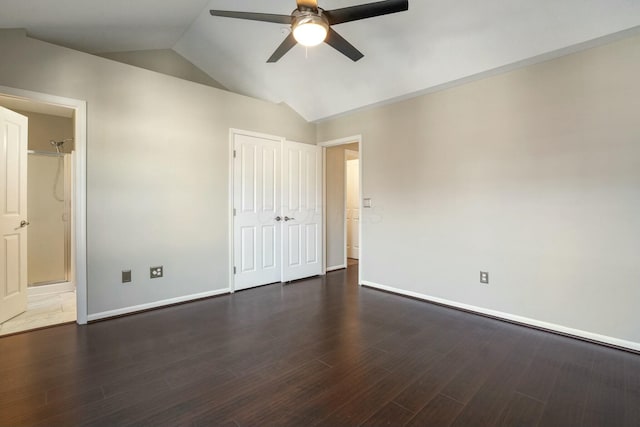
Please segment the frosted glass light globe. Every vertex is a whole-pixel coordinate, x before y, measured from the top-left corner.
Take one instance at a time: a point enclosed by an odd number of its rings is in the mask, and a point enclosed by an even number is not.
[[[293,31],[293,35],[297,42],[304,46],[311,47],[321,44],[325,39],[327,35],[327,27],[315,22],[305,22],[296,26]]]

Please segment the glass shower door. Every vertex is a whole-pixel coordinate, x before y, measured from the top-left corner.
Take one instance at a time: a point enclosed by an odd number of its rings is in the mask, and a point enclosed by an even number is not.
[[[29,286],[34,286],[65,282],[69,281],[70,259],[70,163],[68,154],[44,153],[30,151],[28,158],[28,169],[27,200],[29,222],[28,237],[28,280]]]

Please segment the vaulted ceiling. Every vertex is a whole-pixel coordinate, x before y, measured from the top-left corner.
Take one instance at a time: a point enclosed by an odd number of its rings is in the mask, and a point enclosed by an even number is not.
[[[288,14],[295,8],[295,0],[109,0],[0,0],[0,28],[25,28],[30,36],[92,53],[172,48],[232,91],[276,102],[285,102],[308,120],[315,121],[374,104],[421,92],[498,68],[525,61],[623,31],[635,31],[640,24],[640,0],[409,0],[409,11],[335,26],[335,30],[357,47],[366,57],[354,63],[327,45],[311,48],[295,47],[276,64],[266,64],[267,59],[289,32],[284,25],[209,16],[208,9],[216,9]],[[328,10],[367,2],[367,0],[319,0],[319,6]]]

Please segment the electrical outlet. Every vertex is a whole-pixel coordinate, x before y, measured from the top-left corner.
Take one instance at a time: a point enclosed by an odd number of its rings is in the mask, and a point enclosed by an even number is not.
[[[481,271],[480,274],[480,283],[484,284],[488,284],[489,282],[489,274],[490,273]]]
[[[158,266],[154,267],[151,267],[150,270],[150,278],[152,279],[159,278],[163,277],[163,266]]]
[[[122,273],[122,283],[127,283],[131,282],[131,270],[123,270]]]

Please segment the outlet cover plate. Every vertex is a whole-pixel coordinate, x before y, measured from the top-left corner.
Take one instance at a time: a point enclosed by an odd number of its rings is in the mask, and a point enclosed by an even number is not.
[[[159,278],[163,277],[163,266],[158,266],[154,267],[151,267],[150,270],[150,278],[152,279]]]
[[[488,284],[489,282],[489,274],[490,273],[481,271],[480,274],[480,283],[484,284]]]

